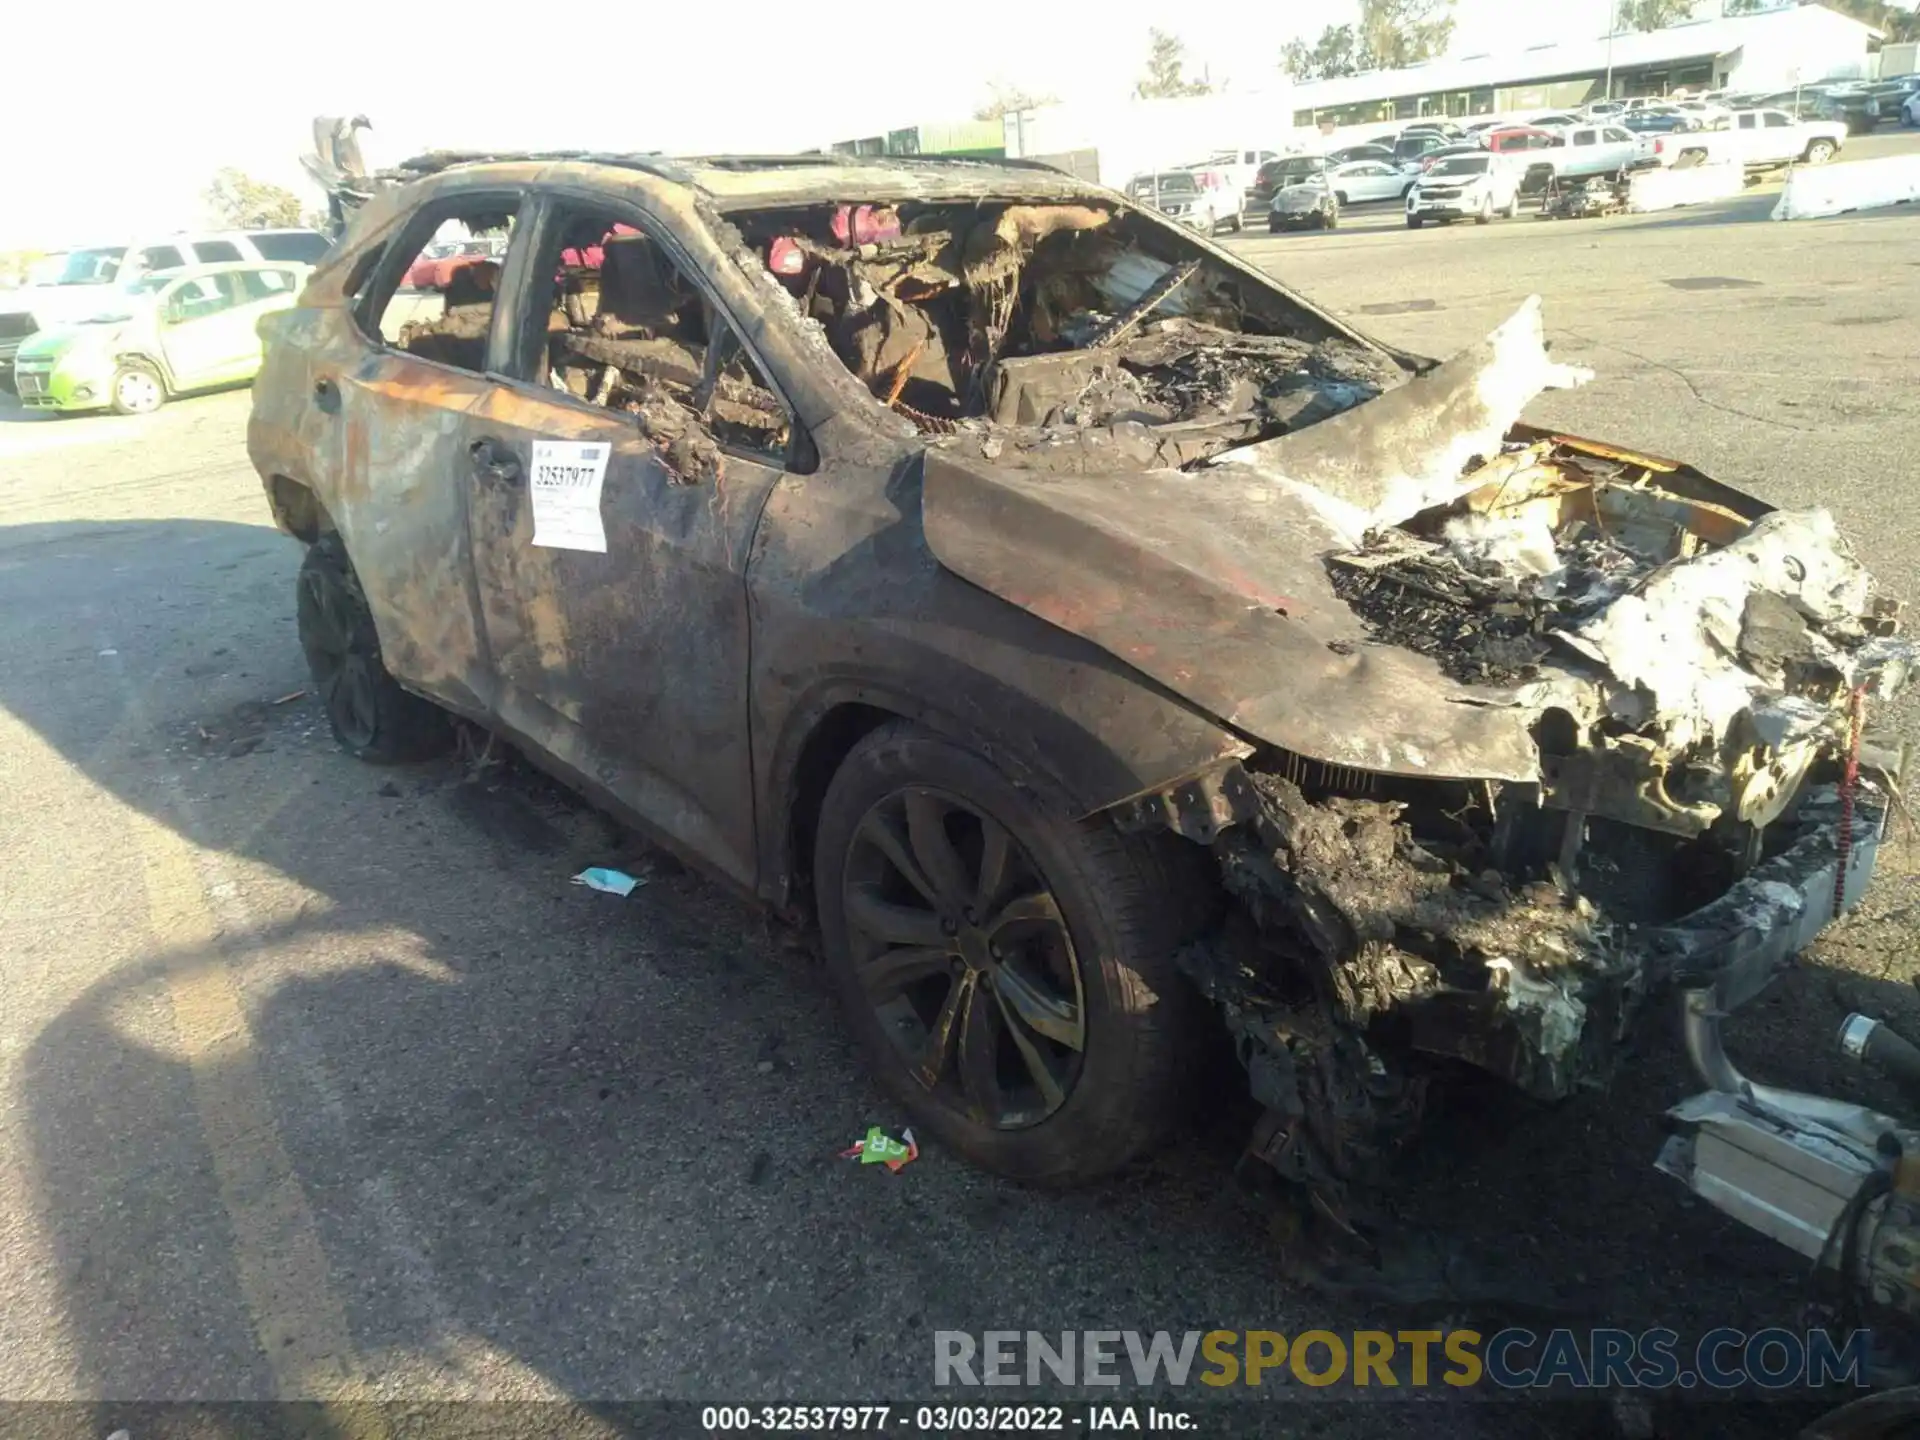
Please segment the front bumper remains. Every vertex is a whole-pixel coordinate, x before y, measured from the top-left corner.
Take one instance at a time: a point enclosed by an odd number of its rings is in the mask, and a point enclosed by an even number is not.
[[[1839,786],[1811,785],[1773,828],[1772,851],[1712,900],[1675,920],[1643,924],[1544,881],[1525,882],[1443,858],[1410,839],[1396,803],[1306,796],[1292,781],[1234,762],[1121,807],[1123,829],[1168,830],[1213,850],[1234,905],[1217,931],[1182,954],[1183,967],[1223,1014],[1264,1116],[1251,1148],[1287,1176],[1333,1191],[1372,1178],[1421,1116],[1426,1086],[1444,1063],[1463,1063],[1494,1073],[1540,1099],[1555,1100],[1608,1081],[1649,998],[1678,986],[1713,1015],[1757,995],[1836,917],[1859,902],[1873,874],[1888,812],[1879,791],[1864,780],[1857,789],[1843,845]]]

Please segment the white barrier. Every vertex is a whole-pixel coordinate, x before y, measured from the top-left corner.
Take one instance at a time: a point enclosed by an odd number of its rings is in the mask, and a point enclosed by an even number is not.
[[[1736,197],[1743,193],[1745,182],[1744,167],[1736,163],[1723,162],[1684,167],[1664,167],[1635,173],[1630,178],[1627,208],[1630,212],[1641,213]]]
[[[1775,221],[1832,216],[1848,212],[1920,201],[1920,155],[1906,155],[1866,161],[1847,162],[1824,166],[1795,166],[1773,214]]]

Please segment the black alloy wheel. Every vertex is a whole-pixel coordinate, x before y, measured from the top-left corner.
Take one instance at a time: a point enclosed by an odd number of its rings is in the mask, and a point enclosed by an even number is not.
[[[1032,769],[1018,779],[978,750],[902,719],[882,724],[853,746],[826,789],[814,829],[813,886],[827,967],[849,1024],[878,1079],[921,1133],[988,1170],[1029,1183],[1069,1186],[1109,1174],[1163,1142],[1181,1116],[1202,1037],[1196,994],[1177,964],[1176,953],[1211,921],[1218,891],[1207,852],[1172,837],[1128,834],[1092,815]]]
[[[941,1102],[996,1130],[1016,1129],[1042,1122],[1060,1109],[1078,1080],[1086,1047],[1085,989],[1080,962],[1056,897],[1004,825],[957,796],[918,785],[894,792],[873,805],[857,827],[844,870],[842,901],[854,968],[876,1017],[922,1086]]]

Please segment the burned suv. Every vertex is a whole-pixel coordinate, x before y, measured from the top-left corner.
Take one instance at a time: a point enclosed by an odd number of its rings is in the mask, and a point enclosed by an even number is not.
[[[1909,649],[1824,513],[1780,513],[1683,465],[1525,426],[1520,412],[1541,389],[1587,378],[1547,356],[1537,300],[1467,353],[1438,364],[1375,342],[1211,243],[1111,193],[1039,167],[954,161],[438,155],[344,186],[352,224],[293,310],[274,319],[248,436],[277,523],[308,546],[297,589],[299,634],[340,744],[372,762],[430,756],[461,722],[484,728],[720,878],[817,928],[852,1027],[918,1126],[985,1166],[1032,1181],[1069,1181],[1112,1170],[1167,1133],[1196,1047],[1228,1031],[1262,1110],[1253,1151],[1329,1196],[1376,1170],[1448,1072],[1477,1066],[1547,1099],[1602,1080],[1645,996],[1677,980],[1763,976],[1858,895],[1879,844],[1891,763],[1862,738],[1862,707],[1903,683]],[[409,265],[444,228],[510,236],[504,256],[462,269],[443,295],[402,291]]]

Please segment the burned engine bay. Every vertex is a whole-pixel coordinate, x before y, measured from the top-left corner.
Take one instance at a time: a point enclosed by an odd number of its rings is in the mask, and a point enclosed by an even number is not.
[[[1391,356],[1340,334],[1337,327],[1156,227],[1105,205],[904,203],[831,206],[730,215],[742,237],[820,327],[836,355],[875,397],[928,433],[1002,452],[1007,444],[1043,444],[1060,429],[1119,428],[1139,437],[1146,463],[1184,464],[1313,423],[1403,383],[1410,372]]]
[[[1271,750],[1122,807],[1125,825],[1172,830],[1212,849],[1235,907],[1185,964],[1226,1015],[1264,1113],[1252,1150],[1325,1197],[1375,1173],[1418,1118],[1428,1080],[1454,1062],[1489,1071],[1546,1100],[1604,1081],[1647,994],[1757,947],[1795,951],[1840,908],[1852,856],[1876,847],[1900,766],[1862,736],[1866,703],[1902,688],[1916,653],[1823,512],[1779,513],[1684,466],[1527,428],[1519,416],[1535,395],[1592,378],[1548,357],[1537,297],[1481,344],[1431,369],[1348,336],[1304,306],[1126,214],[1088,205],[850,205],[729,217],[852,374],[942,453],[1028,477],[1165,472],[1161,488],[1112,488],[1116,508],[1150,493],[1203,527],[1258,528],[1220,493],[1270,488],[1312,519],[1313,553],[1263,555],[1303,626],[1323,601],[1325,649],[1345,657],[1410,651],[1429,667],[1395,669],[1440,697],[1415,713],[1437,726],[1471,711],[1509,716],[1527,751],[1528,779],[1397,764],[1384,774],[1322,754]],[[1264,539],[1209,567],[1204,541],[1172,559],[1202,573],[1256,568]],[[1436,734],[1380,735],[1382,754],[1441,753]]]

